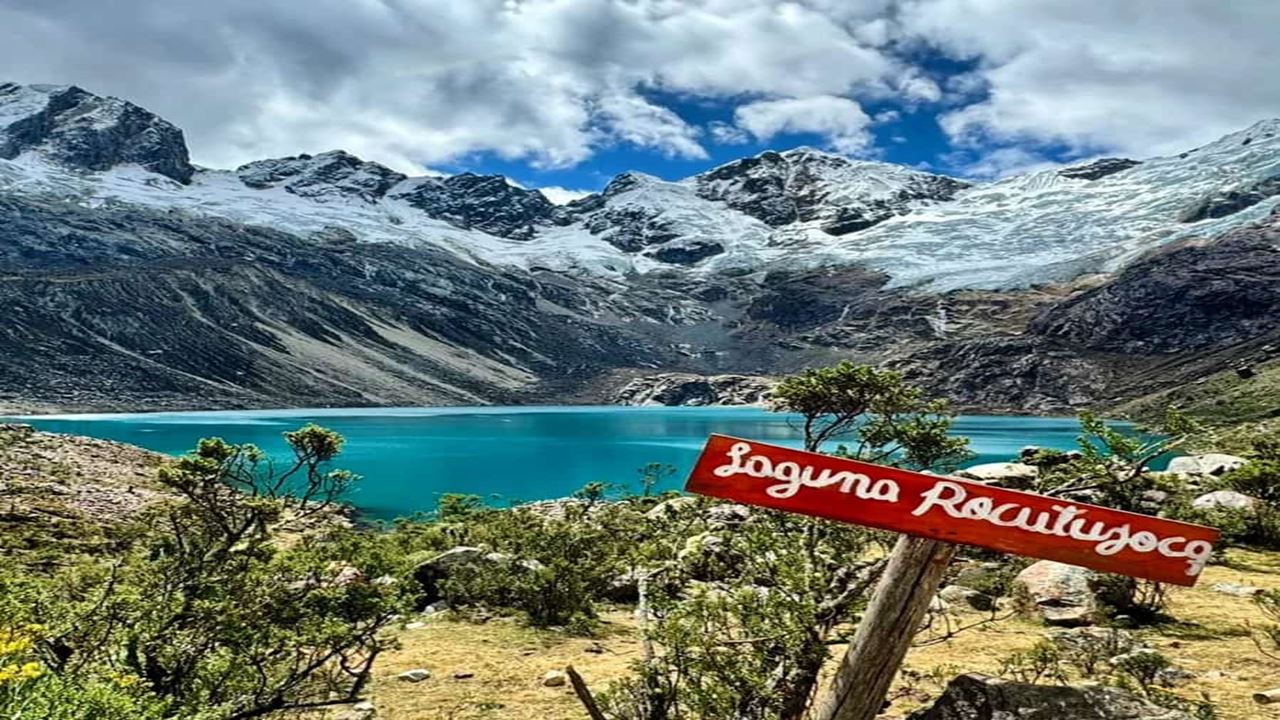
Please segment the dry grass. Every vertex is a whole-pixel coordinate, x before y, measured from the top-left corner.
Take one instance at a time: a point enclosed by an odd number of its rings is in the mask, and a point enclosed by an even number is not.
[[[510,619],[496,619],[482,625],[444,618],[429,620],[425,627],[400,632],[401,649],[388,653],[379,663],[372,694],[380,717],[385,720],[582,720],[585,716],[569,688],[545,688],[540,681],[543,674],[573,664],[593,688],[603,688],[610,680],[624,676],[640,652],[630,615],[621,612],[608,615],[605,635],[594,640],[529,629]],[[1209,567],[1197,588],[1174,590],[1171,611],[1179,623],[1144,632],[1145,640],[1200,677],[1177,692],[1193,698],[1206,691],[1218,706],[1221,720],[1280,720],[1280,711],[1253,704],[1251,693],[1280,684],[1280,665],[1262,656],[1248,636],[1248,626],[1265,620],[1250,600],[1211,591],[1214,583],[1232,582],[1280,590],[1280,555],[1232,550],[1228,565]],[[1039,641],[1047,630],[1040,624],[1012,617],[962,633],[946,642],[912,650],[905,667],[927,675],[935,671],[946,679],[961,671],[996,672],[1002,659]],[[899,697],[884,717],[902,717],[941,688],[930,680],[898,684]],[[432,671],[432,678],[417,684],[395,680],[396,673],[422,667]],[[599,655],[585,651],[596,641],[607,649]],[[471,679],[454,679],[457,670],[475,673]],[[979,615],[960,617],[960,621],[974,621]]]
[[[603,688],[609,680],[624,676],[640,651],[629,616],[624,613],[609,614],[601,637],[589,639],[527,628],[510,619],[496,619],[483,624],[445,619],[429,619],[424,627],[400,632],[401,649],[389,653],[378,663],[373,694],[380,718],[390,720],[581,720],[585,715],[569,687],[548,688],[541,685],[543,674],[573,664],[592,688]],[[416,684],[397,680],[396,674],[415,668],[429,669],[433,677]],[[474,678],[455,679],[454,672],[474,672]],[[603,654],[586,651],[595,644],[604,647]]]
[[[1218,707],[1221,720],[1280,720],[1280,708],[1265,708],[1252,703],[1252,693],[1280,685],[1280,664],[1263,656],[1249,637],[1248,625],[1264,624],[1265,618],[1251,600],[1212,591],[1214,583],[1231,582],[1268,589],[1280,589],[1280,555],[1238,551],[1230,552],[1228,566],[1209,566],[1197,587],[1173,590],[1169,612],[1179,622],[1142,632],[1144,641],[1162,652],[1178,666],[1196,673],[1200,677],[1176,692],[1193,699],[1206,692]],[[942,667],[994,674],[1002,658],[1029,647],[1045,635],[1045,627],[1022,619],[1008,619],[985,628],[968,631],[943,644],[917,649],[908,656],[906,667],[924,674]],[[894,715],[920,704],[905,698],[894,709]],[[925,681],[920,688],[933,694],[940,688]]]

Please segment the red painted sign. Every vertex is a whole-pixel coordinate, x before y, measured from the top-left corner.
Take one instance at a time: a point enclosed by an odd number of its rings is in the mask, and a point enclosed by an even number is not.
[[[690,492],[944,541],[980,547],[1180,585],[1193,585],[1210,557],[1220,532],[1211,528],[996,487],[970,481],[861,462],[713,434],[709,440],[685,487]]]

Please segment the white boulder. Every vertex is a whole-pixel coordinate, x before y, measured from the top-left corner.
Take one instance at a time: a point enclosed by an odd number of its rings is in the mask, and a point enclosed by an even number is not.
[[[1166,472],[1186,476],[1219,476],[1236,469],[1246,464],[1247,460],[1238,456],[1216,453],[1209,453],[1198,455],[1177,457],[1172,459],[1166,468]]]

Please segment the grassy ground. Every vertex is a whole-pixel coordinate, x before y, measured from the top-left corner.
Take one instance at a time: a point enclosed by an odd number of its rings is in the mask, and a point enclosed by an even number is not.
[[[380,718],[387,720],[580,720],[585,717],[570,689],[542,687],[542,674],[573,664],[593,688],[602,688],[612,679],[624,676],[641,651],[628,613],[610,613],[603,637],[587,639],[531,630],[505,618],[478,625],[444,618],[429,620],[424,627],[400,632],[402,648],[387,654],[380,662],[372,694]],[[1177,692],[1193,698],[1203,691],[1211,695],[1223,720],[1280,720],[1280,708],[1270,709],[1253,704],[1252,692],[1280,685],[1280,664],[1262,656],[1249,638],[1249,627],[1265,621],[1251,601],[1210,590],[1215,583],[1228,582],[1280,589],[1280,554],[1232,551],[1227,565],[1207,568],[1198,587],[1174,590],[1169,611],[1179,622],[1143,632],[1145,641],[1200,677]],[[905,666],[928,678],[899,683],[894,692],[898,697],[885,717],[900,717],[941,690],[930,676],[948,678],[962,671],[995,672],[1002,658],[1029,647],[1045,635],[1045,627],[1025,620],[1013,618],[964,632],[945,642],[918,648],[910,653]],[[417,684],[398,681],[394,675],[413,668],[427,668],[433,677]],[[475,673],[472,678],[456,679],[455,672]],[[975,615],[959,617],[960,622],[980,619]],[[587,652],[596,645],[605,649],[602,653]]]
[[[1280,397],[1280,361],[1272,361],[1254,366],[1255,375],[1241,379],[1234,370],[1226,370],[1185,385],[1175,387],[1130,401],[1111,409],[1115,413],[1138,418],[1158,418],[1170,404],[1211,424],[1222,425],[1244,422],[1254,422],[1275,417],[1277,413],[1276,397]]]

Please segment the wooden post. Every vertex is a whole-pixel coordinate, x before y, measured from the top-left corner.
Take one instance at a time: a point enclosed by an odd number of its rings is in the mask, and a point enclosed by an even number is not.
[[[1255,702],[1262,705],[1280,703],[1280,687],[1271,690],[1254,693],[1252,697]]]
[[[589,716],[593,720],[608,720],[599,708],[591,692],[580,674],[571,665],[566,667],[566,671],[574,691]]]
[[[873,720],[881,710],[889,689],[940,585],[943,575],[957,547],[938,541],[903,535],[895,546],[867,609],[828,689],[817,698],[812,709],[813,720]]]

